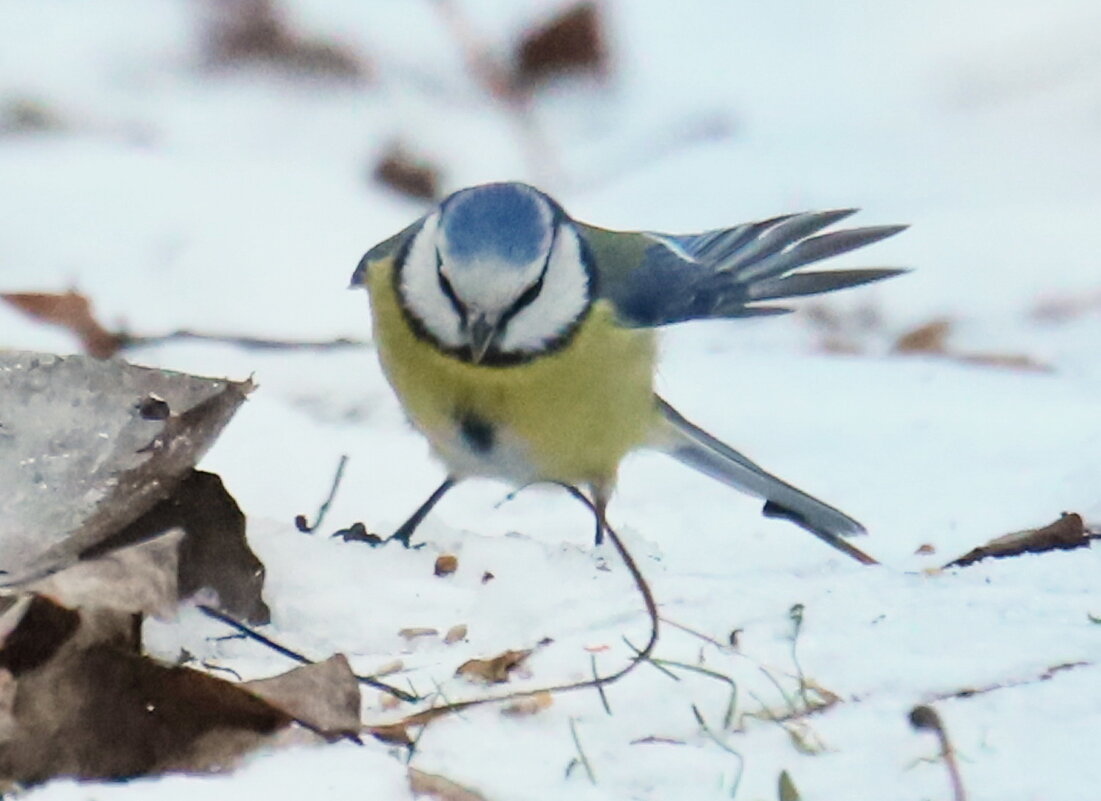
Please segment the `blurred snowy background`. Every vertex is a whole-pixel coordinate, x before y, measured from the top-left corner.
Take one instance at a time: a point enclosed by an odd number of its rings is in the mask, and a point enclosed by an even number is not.
[[[871,570],[848,564],[792,527],[759,518],[757,505],[654,455],[629,460],[611,514],[643,559],[664,614],[720,640],[739,627],[750,659],[790,667],[790,606],[803,602],[802,669],[844,701],[812,720],[814,747],[767,720],[721,736],[745,766],[702,734],[689,709],[716,688],[675,684],[646,666],[610,694],[611,718],[594,697],[566,697],[538,717],[504,722],[492,709],[430,726],[413,763],[463,782],[490,798],[775,798],[778,771],[788,770],[807,799],[947,798],[942,766],[914,761],[937,753],[933,740],[906,727],[908,708],[972,686],[1021,685],[942,705],[973,799],[1095,799],[1101,766],[1087,755],[1101,721],[1098,557],[1087,551],[1021,557],[930,577],[920,574],[998,534],[1046,524],[1067,510],[1101,521],[1101,9],[1091,0],[922,2],[601,2],[595,7],[599,38],[584,70],[548,78],[517,68],[518,44],[568,6],[495,0],[118,0],[0,0],[0,293],[80,291],[105,327],[148,337],[179,330],[309,342],[370,336],[365,296],[343,289],[362,252],[424,212],[432,198],[473,183],[506,178],[536,182],[580,219],[609,227],[691,232],[798,210],[861,206],[856,224],[911,223],[909,232],[841,260],[854,266],[909,266],[913,274],[805,307],[791,318],[682,326],[665,337],[660,390],[687,415],[795,483],[860,518],[873,534],[860,545],[891,567]],[[345,650],[370,671],[404,648],[411,677],[427,689],[466,658],[554,638],[525,687],[589,674],[589,646],[609,644],[608,672],[627,655],[619,636],[644,637],[642,613],[615,559],[592,554],[586,516],[556,492],[530,492],[497,509],[501,486],[464,486],[425,524],[423,552],[370,551],[296,533],[290,521],[322,500],[340,453],[352,456],[329,523],[391,531],[440,479],[424,445],[405,426],[369,348],[270,350],[182,340],[124,350],[130,361],[238,379],[254,374],[260,387],[201,466],[221,474],[251,520],[251,537],[268,566],[274,634],[321,655]],[[376,743],[260,759],[239,775],[200,782],[206,796],[406,797],[399,761]],[[252,647],[203,641],[217,626],[185,616],[184,625],[150,632],[168,656],[181,646],[258,675],[274,669]],[[62,352],[80,349],[72,335],[0,303],[0,346]],[[169,779],[94,790],[54,783],[35,798],[192,797],[201,780]],[[661,655],[733,673],[741,656],[666,627]],[[407,646],[398,628],[468,622],[467,643]],[[567,722],[575,718],[599,781],[562,772],[574,753]],[[444,587],[430,569],[438,552],[458,553],[463,568]],[[1038,683],[1046,668],[1079,660],[1090,664]],[[739,680],[774,693],[755,668]],[[630,744],[656,734],[685,745]],[[921,353],[896,353],[915,331]]]

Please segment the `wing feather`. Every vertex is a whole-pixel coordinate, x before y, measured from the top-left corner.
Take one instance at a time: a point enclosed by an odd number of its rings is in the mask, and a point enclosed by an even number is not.
[[[855,208],[787,215],[693,235],[641,234],[618,234],[589,226],[580,226],[595,253],[600,278],[598,295],[612,301],[625,325],[651,327],[695,319],[741,317],[783,313],[783,307],[759,307],[755,302],[817,294],[852,287],[897,275],[906,270],[880,268],[796,273],[799,268],[873,243],[898,233],[907,226],[877,226],[818,233],[855,213]],[[617,239],[626,237],[638,242],[628,247],[618,243]]]

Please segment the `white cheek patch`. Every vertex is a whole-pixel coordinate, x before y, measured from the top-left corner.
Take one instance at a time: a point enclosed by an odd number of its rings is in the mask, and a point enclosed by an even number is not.
[[[514,316],[508,323],[497,345],[504,352],[538,352],[567,331],[585,311],[589,302],[589,277],[583,263],[578,235],[570,226],[563,226],[557,236],[544,277],[542,289],[533,301]]]
[[[438,212],[429,216],[414,237],[407,252],[402,266],[399,290],[404,305],[432,336],[445,346],[460,347],[465,341],[460,325],[461,321],[453,305],[440,286],[437,270],[436,235],[439,222]]]

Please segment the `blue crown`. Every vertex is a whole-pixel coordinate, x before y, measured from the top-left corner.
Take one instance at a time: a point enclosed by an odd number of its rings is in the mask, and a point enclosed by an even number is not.
[[[451,256],[458,260],[468,260],[487,256],[518,265],[526,265],[538,257],[549,243],[551,218],[548,204],[536,190],[518,183],[497,183],[469,188],[456,193],[443,203],[441,226]]]

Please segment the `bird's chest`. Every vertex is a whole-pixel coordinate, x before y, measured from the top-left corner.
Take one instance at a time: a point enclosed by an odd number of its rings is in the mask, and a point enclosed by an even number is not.
[[[651,386],[655,345],[650,331],[623,329],[612,322],[610,310],[598,303],[566,347],[523,364],[501,367],[474,365],[447,356],[408,329],[388,283],[371,287],[376,341],[381,363],[410,420],[425,436],[453,474],[492,476],[519,483],[546,479],[573,483],[611,481],[624,454],[645,442],[656,414]]]

